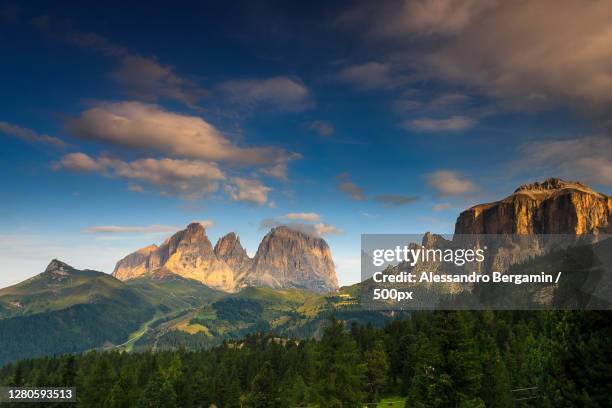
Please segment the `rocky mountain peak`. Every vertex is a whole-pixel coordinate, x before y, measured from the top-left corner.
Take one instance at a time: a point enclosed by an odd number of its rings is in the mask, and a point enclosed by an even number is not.
[[[252,264],[252,260],[248,255],[245,249],[241,244],[240,239],[234,232],[230,232],[218,240],[214,248],[214,252],[218,258],[224,260],[234,271],[238,281],[242,280],[242,278],[250,269]]]
[[[292,287],[305,288],[318,292],[323,292],[337,289],[338,284],[331,252],[325,240],[285,226],[280,226],[272,229],[263,239],[253,260],[253,265],[249,280],[250,284],[277,287]]]
[[[240,238],[233,232],[231,232],[220,238],[215,245],[214,250],[215,254],[220,257],[224,258],[232,255],[237,253],[246,255],[246,250],[242,246],[240,242]]]
[[[580,190],[588,192],[595,193],[594,191],[584,184],[576,181],[567,181],[559,178],[551,177],[541,182],[536,182],[522,185],[518,187],[515,191],[515,193],[528,192],[549,192],[566,189],[571,189]]]
[[[220,238],[213,248],[202,225],[198,223],[191,223],[183,230],[179,231],[163,242],[160,246],[150,245],[128,255],[117,263],[113,275],[121,281],[146,276],[152,279],[174,275],[197,280],[211,287],[227,291],[235,291],[245,286],[268,286],[277,288],[298,287],[320,292],[336,289],[338,285],[330,249],[324,240],[293,229],[281,226],[272,229],[262,240],[255,258],[251,259],[235,233],[231,232]]]
[[[205,229],[201,223],[191,223],[183,230],[177,232],[158,247],[154,245],[143,248],[127,256],[118,262],[113,273],[115,277],[121,280],[129,280],[145,275],[149,275],[157,277],[174,274],[185,278],[197,280],[214,288],[231,291],[235,288],[234,273],[224,260],[218,258],[215,254],[211,243],[206,235]]]
[[[445,238],[441,235],[432,233],[427,231],[422,238],[422,246],[429,248],[439,248],[446,247],[450,245],[450,241]]]
[[[67,264],[57,259],[53,259],[49,264],[45,270],[45,273],[50,273],[62,275],[68,274],[73,268]]]

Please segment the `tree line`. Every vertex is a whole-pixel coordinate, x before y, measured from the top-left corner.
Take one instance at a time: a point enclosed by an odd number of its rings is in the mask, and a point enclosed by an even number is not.
[[[138,353],[100,352],[25,360],[9,364],[0,370],[0,384],[16,386],[76,386],[78,406],[87,407],[262,407],[362,407],[387,395],[400,395],[406,398],[406,407],[583,407],[612,407],[612,313],[606,312],[435,311],[413,313],[409,319],[393,321],[383,328],[353,323],[347,326],[344,322],[331,317],[320,339],[294,340],[267,333],[252,334],[240,341],[227,341],[213,349],[147,351]]]

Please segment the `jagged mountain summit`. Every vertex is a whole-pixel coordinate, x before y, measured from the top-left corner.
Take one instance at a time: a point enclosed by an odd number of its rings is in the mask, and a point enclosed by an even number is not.
[[[461,213],[456,221],[455,234],[574,234],[578,235],[587,234],[612,233],[612,197],[596,192],[582,183],[562,180],[558,178],[550,178],[541,183],[537,182],[520,186],[513,194],[499,201],[475,206]]]
[[[247,278],[247,282],[255,286],[268,286],[276,288],[305,288],[317,292],[325,292],[337,289],[338,285],[335,268],[330,249],[325,240],[284,226],[280,226],[272,229],[263,239],[253,260],[251,271]]]
[[[184,230],[177,232],[158,247],[154,245],[143,248],[127,256],[118,262],[113,273],[116,278],[124,281],[147,275],[158,278],[173,274],[198,281],[216,289],[231,291],[235,289],[234,272],[224,260],[217,257],[201,223],[192,223]]]
[[[252,260],[248,255],[241,243],[239,238],[233,231],[220,238],[217,242],[214,248],[214,252],[219,259],[221,259],[227,263],[234,273],[235,282],[236,281],[240,283],[249,272],[252,265]]]
[[[141,277],[161,278],[171,275],[175,275],[196,280],[214,288],[229,292],[234,292],[246,286],[266,286],[276,288],[303,288],[318,292],[325,292],[337,289],[338,285],[330,249],[324,240],[286,227],[277,227],[270,231],[263,239],[254,258],[250,258],[234,232],[221,237],[213,248],[202,225],[198,223],[192,223],[185,230],[179,231],[159,246],[153,245],[141,249],[127,256],[118,262],[113,273],[116,278],[124,281]]]

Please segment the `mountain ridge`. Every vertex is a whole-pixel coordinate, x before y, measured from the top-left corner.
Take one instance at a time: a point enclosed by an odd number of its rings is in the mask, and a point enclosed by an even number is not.
[[[254,258],[250,258],[235,233],[231,232],[221,237],[213,248],[206,234],[205,228],[200,223],[190,223],[185,230],[179,231],[163,242],[160,246],[150,245],[133,252],[117,262],[113,275],[119,279],[125,281],[143,276],[157,277],[169,274],[174,274],[199,281],[213,288],[231,292],[235,292],[246,286],[267,286],[277,288],[304,288],[320,293],[334,290],[339,288],[331,251],[325,240],[284,226],[275,227],[263,237]]]
[[[540,183],[538,182],[522,185],[510,195],[498,201],[476,205],[460,213],[455,224],[455,234],[587,234],[612,233],[612,197],[595,191],[580,182],[567,181],[557,178],[549,178]]]

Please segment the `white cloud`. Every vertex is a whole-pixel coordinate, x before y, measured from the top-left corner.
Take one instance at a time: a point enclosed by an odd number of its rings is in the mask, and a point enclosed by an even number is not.
[[[320,221],[321,217],[319,214],[315,213],[288,213],[281,217],[293,220],[298,220],[314,222],[315,221]]]
[[[218,168],[216,164],[203,161],[165,158],[159,159],[150,158],[137,160],[130,162],[107,157],[93,158],[83,153],[72,153],[64,156],[59,162],[55,163],[54,168],[59,169],[63,168],[71,171],[99,172],[106,176],[123,178],[127,180],[136,180],[148,183],[160,189],[162,193],[178,195],[184,198],[197,198],[208,195],[217,190],[220,182],[226,178],[225,174]]]
[[[225,185],[225,190],[233,201],[244,201],[258,205],[262,205],[266,203],[268,199],[268,194],[272,189],[266,186],[259,181],[258,180],[236,177],[231,180],[232,183]]]
[[[404,122],[402,126],[407,129],[422,132],[454,132],[463,131],[472,128],[476,122],[472,119],[465,116],[457,115],[445,119],[423,118],[416,119]]]
[[[40,134],[30,129],[24,128],[4,121],[0,121],[0,133],[15,137],[21,140],[31,143],[42,143],[51,145],[60,148],[66,147],[66,145],[61,139],[44,134]]]
[[[261,105],[265,105],[281,111],[302,111],[312,107],[312,101],[309,89],[302,83],[298,80],[283,76],[261,79],[253,79],[233,80],[225,82],[219,85],[219,89],[227,98],[230,101],[237,104],[250,106]]]
[[[598,135],[589,137],[528,142],[520,147],[521,158],[513,164],[513,168],[528,169],[531,173],[535,172],[544,173],[548,176],[555,176],[583,182],[612,186],[612,137],[605,135]]]
[[[459,173],[454,171],[444,170],[440,170],[426,175],[426,177],[428,186],[436,191],[440,196],[451,196],[462,195],[474,192],[478,190],[478,188],[476,184]]]
[[[199,117],[170,112],[156,105],[137,102],[119,102],[103,104],[85,111],[79,117],[68,122],[67,127],[70,132],[79,138],[97,140],[135,149],[148,150],[156,150],[176,157],[225,162],[246,165],[259,165],[283,163],[298,156],[273,147],[241,148],[235,145],[211,124]]]

